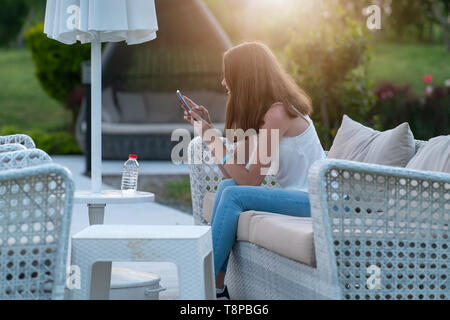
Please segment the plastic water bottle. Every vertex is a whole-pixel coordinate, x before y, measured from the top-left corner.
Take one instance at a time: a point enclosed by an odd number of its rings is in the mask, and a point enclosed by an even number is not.
[[[129,193],[133,193],[137,190],[137,186],[139,166],[136,155],[130,154],[128,160],[124,163],[123,170],[121,185],[121,187],[122,193],[129,194]]]

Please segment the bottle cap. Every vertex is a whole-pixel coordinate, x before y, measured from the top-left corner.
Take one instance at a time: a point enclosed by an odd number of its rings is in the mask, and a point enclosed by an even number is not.
[[[137,155],[131,154],[129,154],[129,158],[136,159],[137,159]]]

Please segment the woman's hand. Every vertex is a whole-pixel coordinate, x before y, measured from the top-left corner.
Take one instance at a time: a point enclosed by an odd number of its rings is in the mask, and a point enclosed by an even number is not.
[[[183,105],[180,106],[184,109],[184,119],[192,124],[196,133],[206,142],[210,142],[212,137],[211,134],[206,134],[209,129],[214,129],[208,110],[204,106],[200,106],[195,103],[190,99],[185,96],[183,96],[185,100],[189,106],[191,110],[187,111]]]
[[[197,114],[204,120],[210,124],[211,124],[212,127],[212,122],[208,111],[204,106],[200,106],[184,95],[183,97],[191,109],[191,111],[193,111]],[[191,116],[183,105],[180,106],[185,110],[184,115],[185,113],[185,118],[187,121],[192,123],[191,119],[192,117]]]

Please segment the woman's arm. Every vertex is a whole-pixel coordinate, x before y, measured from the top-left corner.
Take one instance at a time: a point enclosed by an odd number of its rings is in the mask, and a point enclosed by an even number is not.
[[[188,98],[184,97],[191,108],[190,112],[185,111],[185,119],[194,125],[194,129],[202,138],[208,146],[217,164],[225,177],[232,178],[238,185],[260,185],[265,177],[274,160],[278,162],[278,158],[272,159],[272,155],[278,157],[278,152],[279,144],[288,127],[289,117],[284,110],[282,105],[270,108],[267,112],[264,118],[264,124],[260,129],[256,145],[256,150],[249,166],[247,167],[248,158],[251,150],[254,150],[254,145],[251,145],[250,139],[246,139],[244,151],[242,151],[243,148],[236,147],[233,155],[228,155],[226,147],[223,142],[221,133],[214,129],[207,109],[196,104]],[[242,155],[237,152],[244,152],[245,160],[243,164],[236,160],[242,159]]]
[[[278,159],[272,159],[272,155],[277,155],[279,143],[286,130],[286,116],[281,108],[271,108],[267,113],[264,119],[264,124],[260,129],[255,153],[250,165],[247,169],[246,163],[237,163],[237,160],[243,154],[238,154],[244,148],[236,148],[232,156],[229,156],[224,165],[219,167],[223,171],[239,185],[260,185],[264,179],[270,166],[271,166],[274,160],[278,162]],[[227,153],[226,148],[222,141],[218,132],[210,131],[202,137],[207,144],[217,164],[221,164]],[[206,133],[207,130],[212,128],[212,126],[208,126],[198,114],[193,111],[190,116],[197,121],[196,125],[202,124],[202,132]],[[246,145],[245,150],[250,150],[255,146]],[[250,139],[246,139],[246,144],[251,144]]]
[[[238,150],[242,150],[239,148],[243,147],[245,151],[245,161],[246,165],[249,161],[250,155],[249,144],[250,146],[248,139],[246,139],[239,142],[237,142],[237,145],[233,153],[233,155],[234,163],[238,163],[239,158],[238,160],[237,154]],[[230,179],[228,178],[232,178],[221,163],[217,163],[217,160],[216,162],[217,166],[218,166],[225,178]]]

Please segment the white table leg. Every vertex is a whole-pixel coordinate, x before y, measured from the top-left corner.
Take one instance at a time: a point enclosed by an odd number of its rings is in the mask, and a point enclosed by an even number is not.
[[[110,292],[111,271],[112,263],[110,262],[97,262],[92,267],[90,295],[90,300],[108,300]],[[90,225],[100,224],[104,224],[104,215],[106,204],[88,204],[89,217],[89,221]]]
[[[97,262],[92,266],[90,296],[90,300],[108,300],[110,292],[111,272],[112,262]]]
[[[89,224],[92,225],[99,224],[103,224],[104,222],[104,215],[106,204],[88,204],[89,220]]]

